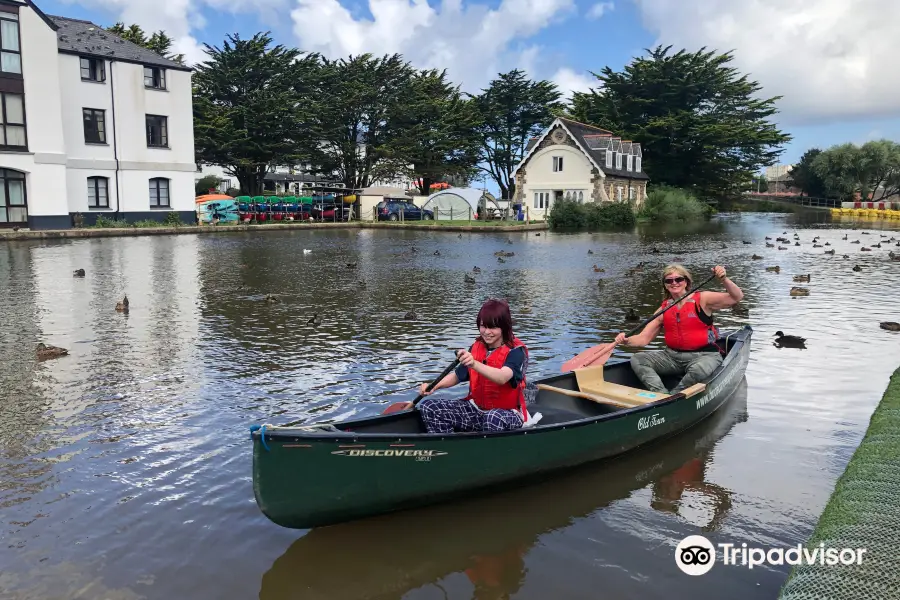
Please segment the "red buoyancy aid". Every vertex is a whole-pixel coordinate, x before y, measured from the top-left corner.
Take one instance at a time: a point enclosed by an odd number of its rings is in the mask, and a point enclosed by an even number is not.
[[[715,343],[718,337],[718,331],[712,322],[712,317],[706,314],[700,306],[700,292],[698,291],[685,300],[681,306],[677,306],[667,311],[663,316],[663,324],[666,344],[671,350],[689,352],[707,350],[719,350]],[[673,301],[669,299],[662,304],[661,308],[667,308]]]
[[[512,410],[520,409],[524,423],[528,419],[528,414],[525,405],[524,390],[526,382],[523,372],[523,378],[515,388],[508,383],[500,385],[493,382],[470,368],[469,373],[469,393],[465,400],[472,399],[481,410],[501,409]],[[511,349],[507,344],[503,344],[489,355],[487,347],[479,337],[472,346],[471,353],[475,360],[497,369],[502,368]],[[522,347],[526,354],[526,363],[528,354],[527,348],[519,339],[513,338],[513,348]]]

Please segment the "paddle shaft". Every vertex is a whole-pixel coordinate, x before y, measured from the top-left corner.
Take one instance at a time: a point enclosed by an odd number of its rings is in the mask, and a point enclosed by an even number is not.
[[[430,392],[439,382],[458,366],[460,362],[458,357],[454,362],[445,369],[436,379],[432,381],[426,389]],[[412,402],[412,405],[415,406],[425,397],[423,394],[419,394]]]
[[[680,298],[664,309],[662,309],[627,333],[625,337],[630,337],[641,331],[644,327],[664,313],[695,292],[706,285],[716,277],[714,273],[705,280],[688,291]]]

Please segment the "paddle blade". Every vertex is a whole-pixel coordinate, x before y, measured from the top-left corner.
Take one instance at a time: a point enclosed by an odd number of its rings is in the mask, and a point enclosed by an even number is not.
[[[604,365],[611,356],[614,349],[615,345],[608,349],[610,350],[599,353],[592,359],[588,362],[584,363],[583,367],[593,367],[600,366]]]
[[[382,412],[383,415],[392,414],[392,413],[401,412],[412,408],[411,403],[407,402],[398,402],[390,405]]]
[[[591,347],[563,364],[561,368],[562,373],[569,372],[575,369],[590,365],[595,365],[604,364],[616,346],[615,342],[607,344],[603,344]],[[597,364],[598,360],[603,360]]]

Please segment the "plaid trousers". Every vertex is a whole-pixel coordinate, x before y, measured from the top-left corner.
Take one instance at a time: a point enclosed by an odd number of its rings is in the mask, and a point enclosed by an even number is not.
[[[441,433],[487,431],[503,431],[521,428],[524,423],[519,410],[494,409],[483,411],[469,401],[458,399],[446,399],[426,398],[419,403],[418,407],[428,433]]]

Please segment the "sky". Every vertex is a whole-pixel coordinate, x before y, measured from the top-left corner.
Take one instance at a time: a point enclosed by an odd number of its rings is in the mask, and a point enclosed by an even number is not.
[[[900,69],[890,66],[897,51],[895,26],[900,20],[900,3],[896,0],[502,0],[34,0],[48,14],[85,19],[106,27],[120,20],[153,31],[163,29],[176,40],[176,51],[185,53],[189,63],[204,60],[203,43],[218,47],[231,32],[247,38],[260,31],[270,31],[276,42],[336,58],[368,52],[378,55],[398,52],[418,68],[446,68],[450,77],[466,91],[476,93],[499,73],[520,67],[531,77],[554,80],[566,95],[598,85],[591,73],[608,66],[617,71],[658,43],[692,51],[703,48],[734,52],[733,66],[761,84],[766,97],[781,96],[775,122],[794,139],[784,147],[781,163],[795,163],[808,148],[885,138],[900,142]]]

